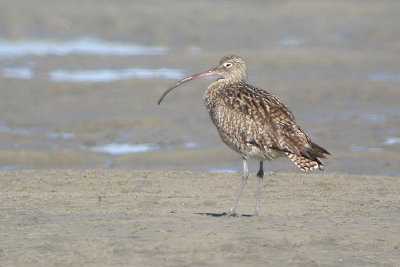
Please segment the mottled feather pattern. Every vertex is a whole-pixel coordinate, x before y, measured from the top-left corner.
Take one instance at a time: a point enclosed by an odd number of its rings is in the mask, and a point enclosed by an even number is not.
[[[218,81],[210,86],[206,93],[205,100],[208,109],[213,122],[216,125],[223,142],[234,150],[243,155],[250,158],[256,158],[264,160],[269,160],[286,155],[301,169],[307,171],[315,169],[323,170],[323,163],[318,159],[325,157],[326,150],[316,150],[310,139],[296,123],[295,119],[292,113],[277,97],[272,95],[265,91],[244,83],[238,83],[221,85],[224,81]]]

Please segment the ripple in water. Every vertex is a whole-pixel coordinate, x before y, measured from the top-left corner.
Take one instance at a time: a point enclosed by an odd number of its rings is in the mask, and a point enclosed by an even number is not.
[[[119,143],[111,143],[109,144],[87,148],[88,149],[93,152],[107,153],[113,155],[121,155],[137,153],[150,152],[165,149],[165,146],[163,149],[160,145],[152,144],[139,144]],[[188,148],[198,148],[202,145],[194,142],[193,142],[183,143],[183,147]],[[167,150],[171,150],[177,147],[171,146],[167,146]]]
[[[386,139],[384,143],[386,145],[393,145],[400,144],[400,137],[390,137]]]
[[[50,55],[61,56],[66,56],[70,54],[98,55],[109,56],[130,56],[153,55],[163,55],[169,52],[167,48],[156,46],[142,46],[134,44],[130,44],[117,42],[108,42],[103,40],[88,38],[82,38],[73,41],[67,42],[37,41],[12,41],[0,39],[0,58],[13,58],[29,56],[39,56],[41,57]]]
[[[32,79],[34,76],[34,74],[32,70],[28,68],[2,68],[3,76],[7,78],[18,79]]]
[[[96,146],[89,149],[93,152],[98,152],[105,153],[113,155],[121,155],[135,153],[140,153],[158,150],[160,147],[156,145],[148,144],[134,144],[136,145],[125,143],[121,144],[115,143],[105,145],[101,146]]]
[[[369,152],[376,153],[383,152],[384,150],[384,149],[377,147],[367,147],[352,145],[350,148],[351,151],[358,152]]]
[[[181,70],[165,68],[154,69],[132,68],[134,69],[110,70],[112,69],[92,70],[78,70],[74,71],[64,70],[58,70],[50,72],[50,80],[57,82],[111,82],[115,81],[128,79],[132,78],[147,79],[154,78],[177,79],[181,79],[184,77],[184,73]]]
[[[393,81],[397,82],[400,81],[400,74],[384,74],[380,73],[382,74],[374,74],[369,77],[370,79],[370,80],[378,82],[388,82]]]

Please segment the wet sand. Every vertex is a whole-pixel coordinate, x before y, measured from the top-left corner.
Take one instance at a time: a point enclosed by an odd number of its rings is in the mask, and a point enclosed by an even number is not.
[[[161,106],[156,105],[159,96],[177,79],[160,77],[146,78],[135,77],[107,82],[54,80],[54,73],[73,73],[81,71],[108,71],[124,76],[127,70],[137,69],[156,70],[164,68],[181,71],[187,76],[213,67],[223,55],[233,53],[242,56],[247,62],[249,74],[248,82],[278,96],[293,112],[299,124],[312,139],[333,154],[327,161],[327,172],[350,174],[400,176],[400,117],[399,69],[399,1],[374,2],[370,1],[324,2],[302,1],[275,3],[256,1],[246,4],[239,1],[205,1],[198,3],[175,1],[122,1],[116,2],[87,0],[81,3],[73,1],[59,1],[39,4],[29,1],[0,1],[0,37],[8,41],[20,41],[27,47],[21,55],[7,58],[4,52],[0,54],[0,170],[71,168],[75,169],[98,168],[169,170],[217,170],[240,171],[240,157],[229,151],[221,141],[205,110],[202,98],[205,90],[213,79],[199,80],[181,87],[167,96]],[[96,151],[110,144],[138,146],[149,145],[158,149],[143,152],[113,155]],[[165,54],[147,55],[117,54],[118,46],[133,50],[137,46],[165,48]],[[288,161],[280,160],[265,166],[270,171],[286,172],[297,168]],[[97,44],[103,49],[99,51],[97,46],[89,53],[63,53],[74,50],[70,47],[83,41],[90,47]],[[29,79],[7,76],[12,68],[26,70],[34,76]],[[30,51],[50,44],[52,49],[43,55]],[[7,46],[18,55],[18,46]],[[60,54],[55,53],[57,44],[62,48]]]
[[[215,266],[262,266],[266,264],[274,266],[398,266],[400,260],[399,177],[375,177],[332,174],[319,174],[279,173],[265,177],[259,217],[212,217],[201,213],[220,213],[228,210],[241,179],[239,174],[214,174],[203,172],[179,171],[108,171],[100,170],[72,171],[68,170],[38,171],[0,172],[0,235],[0,266]],[[251,214],[254,208],[256,185],[256,177],[252,173],[238,207],[238,214]]]

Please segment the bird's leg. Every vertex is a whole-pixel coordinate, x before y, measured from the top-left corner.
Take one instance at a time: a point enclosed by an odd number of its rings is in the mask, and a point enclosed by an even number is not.
[[[257,188],[256,203],[254,214],[254,216],[258,216],[259,212],[259,203],[261,194],[262,184],[264,174],[263,167],[263,161],[260,161],[260,168],[257,174],[258,180]]]
[[[232,206],[227,216],[236,216],[235,210],[239,201],[242,191],[245,185],[248,178],[249,173],[248,171],[247,158],[244,158],[243,156],[243,172],[242,181],[237,193],[236,197]]]

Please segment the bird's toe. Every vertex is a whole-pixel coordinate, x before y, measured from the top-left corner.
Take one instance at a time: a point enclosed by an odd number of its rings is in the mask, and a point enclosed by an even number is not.
[[[236,217],[237,215],[235,211],[228,211],[230,212],[226,213],[226,216],[231,217]]]

